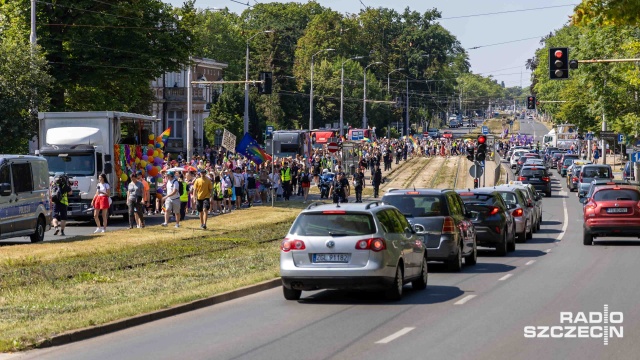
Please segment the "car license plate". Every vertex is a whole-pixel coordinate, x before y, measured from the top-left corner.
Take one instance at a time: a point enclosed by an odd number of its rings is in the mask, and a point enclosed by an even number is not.
[[[606,209],[607,213],[627,213],[628,211],[628,209],[626,208],[608,208]]]
[[[530,178],[531,181],[536,181],[540,179],[537,178]]]
[[[313,254],[313,263],[348,263],[350,260],[350,255],[352,254],[337,253],[335,254]]]

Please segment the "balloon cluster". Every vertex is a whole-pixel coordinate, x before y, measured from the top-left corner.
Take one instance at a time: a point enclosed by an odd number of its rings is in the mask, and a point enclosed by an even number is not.
[[[161,136],[155,137],[153,134],[149,135],[148,145],[144,146],[129,146],[125,145],[122,151],[124,151],[124,158],[129,169],[141,170],[144,176],[149,176],[154,183],[161,175],[161,170],[164,163],[164,154],[162,148],[165,146]],[[119,179],[124,183],[129,179],[126,171],[120,171],[118,175]]]

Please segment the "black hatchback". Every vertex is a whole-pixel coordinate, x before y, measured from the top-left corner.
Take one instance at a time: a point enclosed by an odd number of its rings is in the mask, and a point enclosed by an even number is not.
[[[531,184],[535,188],[536,192],[540,192],[544,193],[547,197],[551,197],[551,180],[549,175],[544,167],[523,167],[519,174],[518,180],[525,184]]]
[[[478,246],[494,247],[499,255],[506,255],[507,251],[515,251],[515,240],[516,234],[515,221],[501,195],[494,189],[486,189],[463,190],[455,190],[461,197],[465,205],[466,210],[472,214],[471,220],[475,227],[476,231],[476,237]]]

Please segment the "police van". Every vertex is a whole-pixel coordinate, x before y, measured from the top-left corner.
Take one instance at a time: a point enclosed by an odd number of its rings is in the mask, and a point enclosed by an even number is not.
[[[4,239],[25,236],[29,236],[32,242],[43,241],[45,232],[50,229],[51,217],[51,204],[49,190],[49,177],[47,161],[43,157],[23,155],[0,155],[0,239]]]

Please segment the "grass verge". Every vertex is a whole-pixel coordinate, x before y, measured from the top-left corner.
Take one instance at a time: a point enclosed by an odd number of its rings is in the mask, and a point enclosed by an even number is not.
[[[4,247],[0,259],[0,352],[28,349],[38,341],[68,330],[101,324],[191,301],[277,277],[279,265],[278,239],[282,239],[300,208],[277,208],[268,210],[254,207],[217,218],[210,222],[211,231],[196,230],[200,223],[196,220],[185,221],[182,228],[175,231],[157,227],[126,231],[119,231],[72,241]]]

